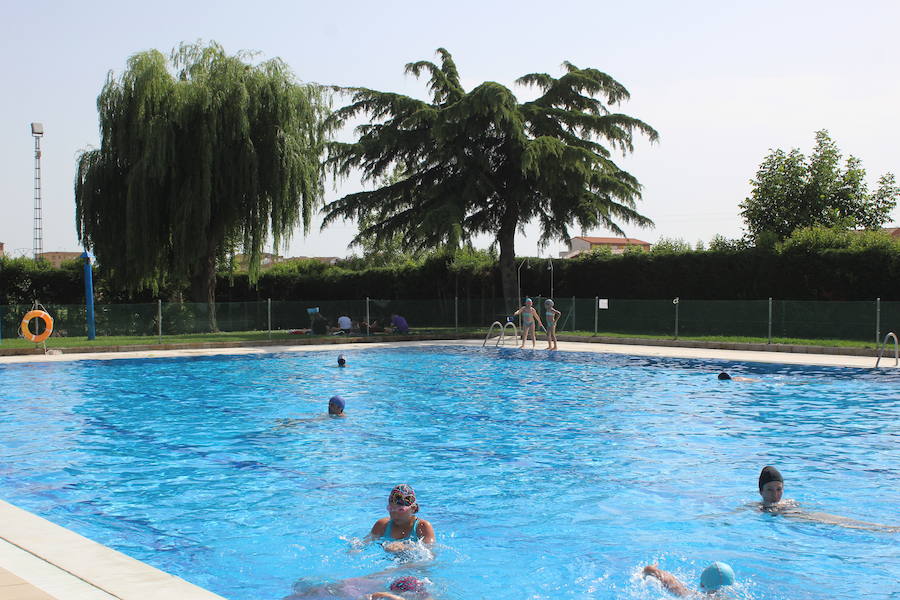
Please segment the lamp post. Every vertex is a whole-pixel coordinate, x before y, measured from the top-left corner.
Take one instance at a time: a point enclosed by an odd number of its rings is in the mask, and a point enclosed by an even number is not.
[[[44,133],[43,123],[31,122],[31,131],[35,141],[34,184],[34,208],[33,231],[33,257],[36,262],[43,253],[42,244],[42,218],[41,195],[41,168],[40,161],[41,157],[40,140]]]
[[[517,304],[522,302],[521,283],[521,274],[520,276],[522,266],[526,265],[529,259],[525,258],[520,264],[517,270],[518,294]]]
[[[550,272],[550,299],[553,299],[554,295],[554,270],[552,257],[547,260],[549,261],[548,268]]]

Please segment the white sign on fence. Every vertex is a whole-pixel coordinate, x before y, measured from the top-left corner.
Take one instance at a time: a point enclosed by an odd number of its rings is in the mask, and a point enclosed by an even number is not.
[[[609,307],[609,300],[607,299],[598,299],[598,308],[601,309],[608,309]]]

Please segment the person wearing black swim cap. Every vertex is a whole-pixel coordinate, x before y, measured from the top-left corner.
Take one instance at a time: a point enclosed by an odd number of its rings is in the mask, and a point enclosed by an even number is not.
[[[758,481],[758,486],[759,492],[762,498],[763,507],[769,507],[777,505],[781,502],[784,489],[784,481],[782,476],[778,470],[773,466],[765,466],[760,473]]]

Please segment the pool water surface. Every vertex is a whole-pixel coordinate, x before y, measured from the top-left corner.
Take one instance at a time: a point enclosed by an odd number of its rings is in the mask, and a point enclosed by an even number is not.
[[[715,559],[731,564],[738,580],[731,597],[752,599],[900,598],[900,533],[879,529],[855,529],[764,514],[748,505],[759,500],[755,481],[762,465],[775,464],[785,477],[785,494],[807,510],[900,527],[900,378],[893,372],[467,347],[404,347],[347,351],[348,368],[336,368],[337,351],[231,356],[95,361],[0,366],[0,498],[233,600],[280,599],[318,584],[373,575],[380,585],[407,573],[429,579],[434,600],[493,599],[670,598],[638,575],[643,564],[658,563],[696,587],[701,570]],[[358,550],[356,542],[383,515],[389,490],[397,483],[409,483],[438,535],[435,552],[396,558],[374,544]],[[346,419],[326,418],[327,399],[337,393],[346,400]],[[721,369],[758,379],[754,382],[721,382],[714,377]]]

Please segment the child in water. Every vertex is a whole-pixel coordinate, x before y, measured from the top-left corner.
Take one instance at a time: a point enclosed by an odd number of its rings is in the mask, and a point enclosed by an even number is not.
[[[369,540],[383,540],[382,545],[387,552],[398,553],[410,549],[412,544],[421,540],[426,544],[433,544],[435,540],[435,534],[432,526],[428,521],[415,517],[419,509],[414,490],[406,484],[399,484],[390,491],[387,507],[390,516],[382,518],[375,522],[368,537]]]
[[[715,561],[702,572],[700,582],[700,593],[709,595],[715,594],[722,588],[733,585],[735,581],[734,573],[731,567],[725,563]],[[683,597],[699,595],[690,589],[673,574],[667,571],[660,569],[654,564],[644,567],[643,574],[658,579],[664,588],[673,594]]]
[[[552,299],[547,299],[544,304],[545,304],[546,329],[548,345],[548,350],[558,350],[556,331],[557,324],[561,316],[561,312],[554,308],[554,303]]]
[[[540,324],[541,327],[544,328],[543,324],[538,313],[533,307],[533,302],[531,298],[525,298],[524,305],[515,312],[513,316],[521,315],[522,340],[520,348],[524,349],[529,332],[532,338],[533,348],[536,344],[536,334],[535,323]]]
[[[334,396],[330,398],[328,406],[328,415],[331,417],[346,417],[345,413],[344,415],[345,401],[339,396]]]

